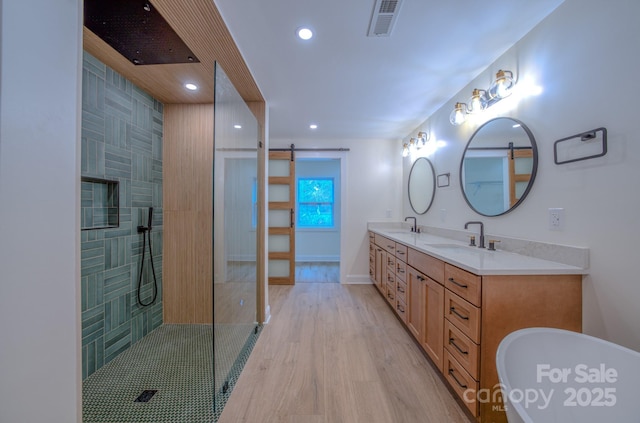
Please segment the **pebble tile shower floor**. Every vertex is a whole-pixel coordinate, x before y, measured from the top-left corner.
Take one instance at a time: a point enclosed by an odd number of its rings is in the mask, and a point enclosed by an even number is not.
[[[213,398],[213,325],[162,325],[86,379],[83,383],[83,423],[136,423],[147,422],[151,423],[202,422],[210,423],[214,421]],[[136,398],[145,390],[158,390],[148,402],[135,402]]]

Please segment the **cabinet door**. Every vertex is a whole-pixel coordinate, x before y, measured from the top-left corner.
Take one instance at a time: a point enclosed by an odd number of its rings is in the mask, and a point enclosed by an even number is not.
[[[386,293],[386,254],[385,250],[380,247],[381,246],[376,245],[375,254],[375,283],[380,291],[384,296]]]
[[[444,301],[445,291],[444,287],[437,282],[427,277],[425,283],[425,313],[424,334],[422,344],[424,349],[431,358],[436,366],[442,371],[443,367],[443,353],[444,347],[443,343],[444,321]]]
[[[422,345],[423,343],[424,325],[425,319],[426,277],[415,269],[407,265],[407,309],[405,313],[406,317],[406,322],[409,329],[418,342]]]

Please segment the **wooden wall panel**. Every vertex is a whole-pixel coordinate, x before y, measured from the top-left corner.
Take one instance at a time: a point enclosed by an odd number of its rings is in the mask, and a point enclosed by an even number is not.
[[[256,265],[257,277],[257,283],[256,300],[257,312],[256,317],[258,322],[265,322],[270,316],[267,315],[268,299],[268,272],[267,265],[268,261],[267,236],[267,211],[268,185],[266,182],[266,167],[268,159],[269,140],[266,128],[266,124],[268,120],[266,103],[263,101],[258,102],[246,102],[249,108],[257,119],[259,126],[258,134],[262,143],[262,147],[258,149],[258,218],[257,233],[257,261]]]
[[[140,66],[134,65],[105,42],[85,27],[83,29],[84,49],[165,104],[206,103],[213,102],[214,94],[214,65],[216,61],[221,65],[241,96],[245,101],[260,102],[264,100],[226,25],[212,0],[153,0],[151,3],[199,59],[201,63],[175,64]],[[187,82],[195,82],[200,88],[196,91],[187,91],[183,85]]]
[[[163,171],[164,229],[164,260],[163,264],[164,304],[164,323],[212,323],[212,200],[213,138],[214,120],[212,104],[169,104],[164,108]]]

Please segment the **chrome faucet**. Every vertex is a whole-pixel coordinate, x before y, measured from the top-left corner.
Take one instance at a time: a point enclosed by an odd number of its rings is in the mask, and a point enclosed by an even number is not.
[[[484,237],[484,226],[482,222],[480,221],[470,221],[465,223],[464,228],[467,229],[469,224],[479,224],[480,226],[480,230],[479,243],[478,247],[481,248],[485,248]]]
[[[411,228],[411,232],[418,232],[417,225],[417,221],[416,217],[410,216],[409,217],[405,217],[404,221],[406,222],[409,219],[413,219],[413,225]]]

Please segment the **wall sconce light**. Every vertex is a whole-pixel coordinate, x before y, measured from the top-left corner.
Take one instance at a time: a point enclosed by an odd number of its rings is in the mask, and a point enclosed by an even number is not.
[[[414,154],[417,148],[416,138],[411,138],[409,142],[410,143],[404,143],[403,145],[402,156],[405,157],[409,156],[410,154]]]
[[[510,71],[499,70],[496,75],[496,78],[489,89],[488,93],[491,99],[495,98],[500,99],[505,98],[512,94],[513,88],[515,84],[513,77],[513,73]]]
[[[409,154],[409,148],[408,143],[404,143],[403,145],[402,152],[402,157],[407,157]]]
[[[403,143],[402,152],[402,156],[406,157],[414,153],[427,145],[430,141],[430,137],[428,133],[422,131],[418,133],[417,138],[412,137],[408,143]]]
[[[417,143],[416,145],[417,149],[420,149],[426,145],[429,140],[429,135],[425,132],[422,131],[418,133],[417,138]]]
[[[465,103],[461,103],[457,102],[453,110],[450,115],[450,121],[452,125],[458,125],[462,124],[465,120],[468,112],[467,106]]]
[[[479,112],[483,110],[487,107],[487,94],[485,90],[478,89],[474,89],[471,97],[469,103],[469,108],[468,113],[475,113]]]
[[[469,102],[469,106],[465,103],[456,103],[453,110],[450,115],[450,121],[452,125],[461,125],[466,119],[466,114],[477,113],[488,108],[502,99],[507,97],[512,94],[515,83],[512,72],[507,70],[499,70],[496,75],[496,78],[491,85],[488,90],[474,89]]]

